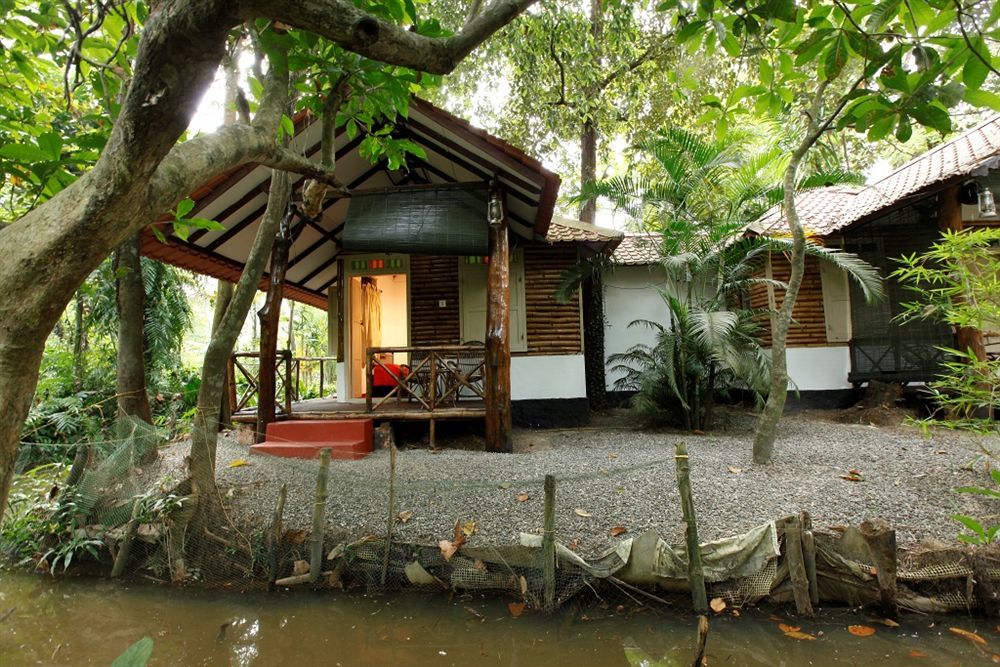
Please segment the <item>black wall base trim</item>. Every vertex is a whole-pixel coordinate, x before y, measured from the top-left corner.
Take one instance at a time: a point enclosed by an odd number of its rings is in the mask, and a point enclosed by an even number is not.
[[[586,397],[563,399],[537,399],[512,401],[512,420],[515,425],[520,427],[541,428],[560,428],[585,426],[590,423],[589,401]]]

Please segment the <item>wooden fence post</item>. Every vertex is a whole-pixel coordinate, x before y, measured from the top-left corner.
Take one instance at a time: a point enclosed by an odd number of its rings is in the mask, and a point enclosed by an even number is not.
[[[542,545],[543,573],[543,600],[546,611],[554,608],[556,583],[555,562],[555,479],[553,475],[546,475],[544,479],[544,512]]]
[[[279,554],[282,541],[283,527],[283,513],[287,495],[287,484],[282,484],[279,490],[277,501],[272,520],[271,528],[268,535],[269,549],[268,591],[273,590],[277,576],[279,564]]]
[[[319,579],[323,562],[323,554],[325,527],[325,514],[327,495],[327,485],[331,452],[330,449],[322,449],[320,456],[320,465],[317,477],[313,514],[313,525],[312,529],[309,579],[310,583],[316,583]]]

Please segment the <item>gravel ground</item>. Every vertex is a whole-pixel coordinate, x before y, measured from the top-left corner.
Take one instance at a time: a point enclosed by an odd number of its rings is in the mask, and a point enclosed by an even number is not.
[[[954,486],[989,483],[981,462],[974,465],[981,446],[1000,451],[1000,439],[937,431],[928,439],[909,428],[842,424],[814,414],[785,417],[770,467],[751,465],[752,417],[733,411],[726,429],[701,436],[665,431],[646,431],[621,426],[567,430],[518,431],[515,455],[505,455],[458,449],[401,448],[397,462],[396,511],[413,513],[405,523],[397,523],[397,540],[431,542],[450,537],[456,520],[474,520],[478,529],[470,544],[512,544],[521,532],[542,532],[542,479],[547,472],[557,475],[557,540],[577,543],[580,553],[593,554],[611,544],[610,529],[621,526],[633,537],[651,528],[667,541],[680,542],[683,537],[673,458],[673,444],[681,439],[688,444],[700,536],[704,541],[734,535],[769,520],[808,509],[816,526],[854,524],[881,515],[895,527],[900,544],[932,538],[952,542],[960,526],[948,517],[957,512],[980,516],[997,512],[979,496],[952,493]],[[263,526],[269,523],[279,485],[288,483],[285,524],[293,529],[310,527],[316,462],[249,454],[232,433],[220,438],[218,461],[220,484],[230,499],[232,518],[241,524]],[[385,533],[387,519],[389,455],[383,449],[359,461],[334,461],[331,465],[327,513],[329,533],[352,537]],[[179,466],[188,444],[180,442],[165,448],[164,466]],[[840,478],[852,469],[861,472],[862,481],[852,482]],[[248,466],[228,467],[236,459],[248,460]]]

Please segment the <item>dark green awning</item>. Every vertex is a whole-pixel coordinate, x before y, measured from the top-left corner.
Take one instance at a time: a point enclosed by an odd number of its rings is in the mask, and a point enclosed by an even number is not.
[[[484,188],[442,188],[389,191],[351,196],[342,237],[343,250],[355,252],[387,252],[448,255],[487,255],[489,251],[487,209],[487,192]]]

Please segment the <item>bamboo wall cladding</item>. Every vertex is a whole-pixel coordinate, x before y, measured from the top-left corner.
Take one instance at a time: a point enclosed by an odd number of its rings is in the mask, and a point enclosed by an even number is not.
[[[528,355],[582,354],[582,340],[579,297],[579,290],[567,304],[561,304],[556,301],[554,294],[564,271],[577,262],[577,252],[575,244],[526,244],[523,249],[524,253],[525,297]]]
[[[824,309],[820,267],[816,257],[807,257],[803,279],[793,312],[793,322],[788,332],[787,347],[815,347],[828,345]],[[787,282],[790,275],[790,264],[783,255],[775,254],[772,258],[772,277],[777,280]],[[756,309],[766,309],[768,305],[767,287],[755,285],[751,290],[751,306]],[[762,344],[766,347],[771,345],[770,327],[766,319],[762,322],[761,338]],[[783,290],[775,289],[775,306],[780,309],[783,299]]]
[[[458,261],[455,256],[410,255],[411,294],[411,345],[418,346],[458,344],[460,340]],[[441,308],[439,303],[443,299],[447,307]]]

